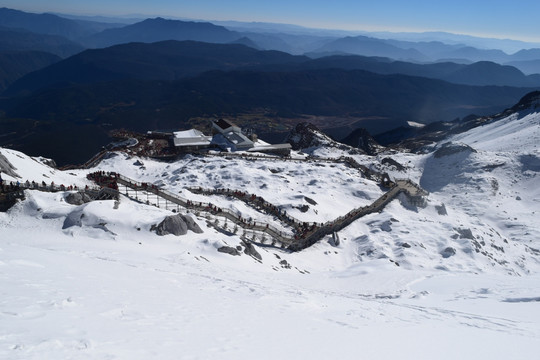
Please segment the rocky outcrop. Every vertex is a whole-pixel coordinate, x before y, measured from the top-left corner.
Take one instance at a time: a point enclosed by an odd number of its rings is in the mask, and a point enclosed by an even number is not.
[[[239,250],[235,248],[228,246],[223,246],[219,248],[218,247],[217,251],[223,253],[225,253],[234,256],[240,256],[241,254]]]
[[[540,91],[534,91],[527,94],[523,97],[522,97],[518,103],[511,108],[506,111],[504,113],[508,112],[512,113],[529,109],[534,110],[535,110],[540,107]]]
[[[156,232],[156,234],[162,236],[170,234],[177,236],[187,235],[188,229],[196,233],[203,233],[203,231],[195,221],[191,217],[180,214],[176,214],[178,215],[167,216],[162,222],[157,225],[153,225],[150,230]]]
[[[15,178],[20,178],[20,176],[14,171],[18,169],[16,169],[3,154],[0,153],[0,172]]]
[[[286,140],[286,142],[290,143],[293,150],[298,150],[318,146],[324,145],[332,141],[330,138],[325,135],[314,125],[310,123],[300,123],[291,131]]]
[[[444,216],[448,215],[447,210],[444,203],[440,204],[442,205],[435,205],[435,209],[436,209],[439,215]]]
[[[363,151],[344,144],[342,144],[334,140],[325,134],[313,124],[305,122],[297,125],[289,134],[286,140],[287,143],[291,144],[293,150],[299,150],[317,147],[330,147],[342,150],[347,151],[351,154],[363,154]]]
[[[442,145],[437,151],[435,151],[433,155],[435,158],[439,158],[459,153],[476,153],[477,151],[468,145],[463,143],[447,142]]]
[[[243,242],[244,247],[245,245],[244,254],[245,254],[253,257],[259,260],[262,260],[262,256],[260,254],[255,248],[255,246],[251,243],[244,241]]]
[[[343,143],[359,149],[368,155],[375,155],[385,149],[383,146],[379,145],[376,141],[366,129],[362,128],[359,128],[355,130],[341,141]]]
[[[89,195],[83,192],[77,192],[73,193],[69,193],[65,196],[64,201],[72,205],[81,205],[88,202],[92,201],[92,200]]]
[[[446,248],[440,252],[440,255],[444,258],[448,258],[456,254],[456,249],[452,247],[448,247]]]
[[[393,167],[398,171],[405,171],[407,168],[393,159],[389,157],[386,157],[381,160],[381,164],[382,164],[389,167]]]

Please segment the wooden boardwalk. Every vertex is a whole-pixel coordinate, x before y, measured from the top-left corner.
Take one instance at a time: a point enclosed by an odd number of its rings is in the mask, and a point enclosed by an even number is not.
[[[287,249],[291,251],[299,251],[312,245],[326,236],[335,234],[363,216],[380,211],[402,192],[414,200],[423,199],[428,193],[410,180],[399,179],[391,183],[388,191],[369,205],[357,208],[344,215],[325,223],[315,223],[303,222],[289,215],[274,205],[265,201],[255,194],[246,194],[237,190],[220,190],[191,189],[191,191],[203,194],[216,194],[234,196],[257,210],[273,216],[281,224],[279,228],[267,222],[249,220],[230,210],[221,208],[211,203],[193,201],[159,188],[152,184],[138,182],[115,172],[107,173],[101,171],[88,174],[89,179],[93,180],[100,186],[96,188],[75,189],[86,193],[93,199],[109,199],[118,198],[120,194],[136,201],[153,205],[177,212],[183,211],[207,218],[208,224],[223,232],[237,234],[246,240],[259,244]],[[383,181],[383,174],[374,171],[348,157],[333,158],[308,158],[304,159],[280,158],[261,155],[228,154],[205,155],[256,160],[343,163],[360,171],[363,176],[379,182]],[[16,193],[17,198],[25,197],[20,190],[61,191],[72,190],[63,186],[28,183],[18,185],[20,191]],[[84,167],[94,166],[108,153],[104,150],[87,162]]]
[[[237,233],[242,229],[242,237],[254,243],[279,247],[294,251],[299,251],[312,245],[326,236],[338,232],[363,216],[380,211],[401,193],[413,198],[426,196],[427,192],[411,181],[403,179],[396,180],[388,191],[369,205],[354,209],[346,214],[326,223],[310,223],[302,222],[286,214],[273,211],[278,208],[271,204],[256,199],[263,199],[253,194],[245,194],[239,191],[228,190],[223,194],[234,195],[256,209],[271,215],[281,214],[275,218],[284,224],[284,228],[291,227],[292,233],[278,229],[270,223],[258,221],[248,221],[237,214],[227,209],[223,209],[211,203],[192,201],[147,183],[141,183],[117,173],[100,173],[100,177],[108,178],[108,183],[115,181],[119,190],[111,190],[140,202],[150,203],[149,194],[154,194],[156,202],[151,204],[161,207],[175,211],[185,210],[207,218],[213,227],[229,233]],[[215,193],[215,190],[206,190],[200,189],[199,192],[204,194]]]

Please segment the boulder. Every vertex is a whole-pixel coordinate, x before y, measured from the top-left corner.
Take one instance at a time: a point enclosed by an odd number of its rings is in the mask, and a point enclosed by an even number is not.
[[[243,241],[243,245],[245,246],[244,253],[245,254],[253,257],[259,260],[262,260],[262,256],[257,251],[255,248],[255,246],[251,243]]]
[[[227,246],[223,246],[219,248],[216,251],[228,254],[234,256],[240,256],[241,254],[238,250],[232,247]]]
[[[203,231],[195,221],[191,217],[180,214],[176,214],[178,215],[167,216],[162,222],[157,225],[152,226],[151,231],[155,231],[157,235],[163,236],[165,235],[172,234],[176,236],[186,235],[188,230],[190,230],[196,233],[203,233]]]
[[[448,247],[441,251],[440,253],[443,258],[448,258],[456,254],[456,249],[452,247]]]
[[[443,216],[448,215],[446,208],[443,202],[441,205],[435,205],[435,209],[436,209],[439,215]]]
[[[75,192],[73,193],[69,193],[65,196],[64,200],[68,203],[72,205],[81,205],[89,202],[93,200],[85,193],[83,192]]]

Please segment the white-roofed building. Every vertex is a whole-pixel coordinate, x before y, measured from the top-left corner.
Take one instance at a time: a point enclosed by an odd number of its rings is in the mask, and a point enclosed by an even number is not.
[[[254,142],[241,132],[241,128],[232,123],[224,119],[220,119],[212,122],[212,128],[214,133],[222,135],[228,143],[227,147],[233,151],[240,150],[245,150],[254,147]],[[220,143],[224,143],[223,142],[220,138]]]
[[[173,139],[174,145],[178,150],[183,151],[187,151],[196,150],[204,148],[208,148],[211,144],[212,138],[213,137],[204,135],[201,131],[194,129],[189,130],[173,132]]]

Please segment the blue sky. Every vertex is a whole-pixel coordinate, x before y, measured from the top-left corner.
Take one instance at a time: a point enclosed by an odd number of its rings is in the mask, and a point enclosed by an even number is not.
[[[353,30],[382,31],[443,31],[489,37],[506,38],[534,41],[540,41],[540,1],[536,0],[450,0],[441,1],[437,0],[372,0],[368,1],[336,0],[279,0],[267,1],[245,0],[189,0],[65,0],[1,0],[0,5],[25,11],[42,12],[46,11],[90,15],[112,15],[141,14],[150,16],[179,17],[212,20],[228,20],[272,22],[296,24],[310,27]]]

